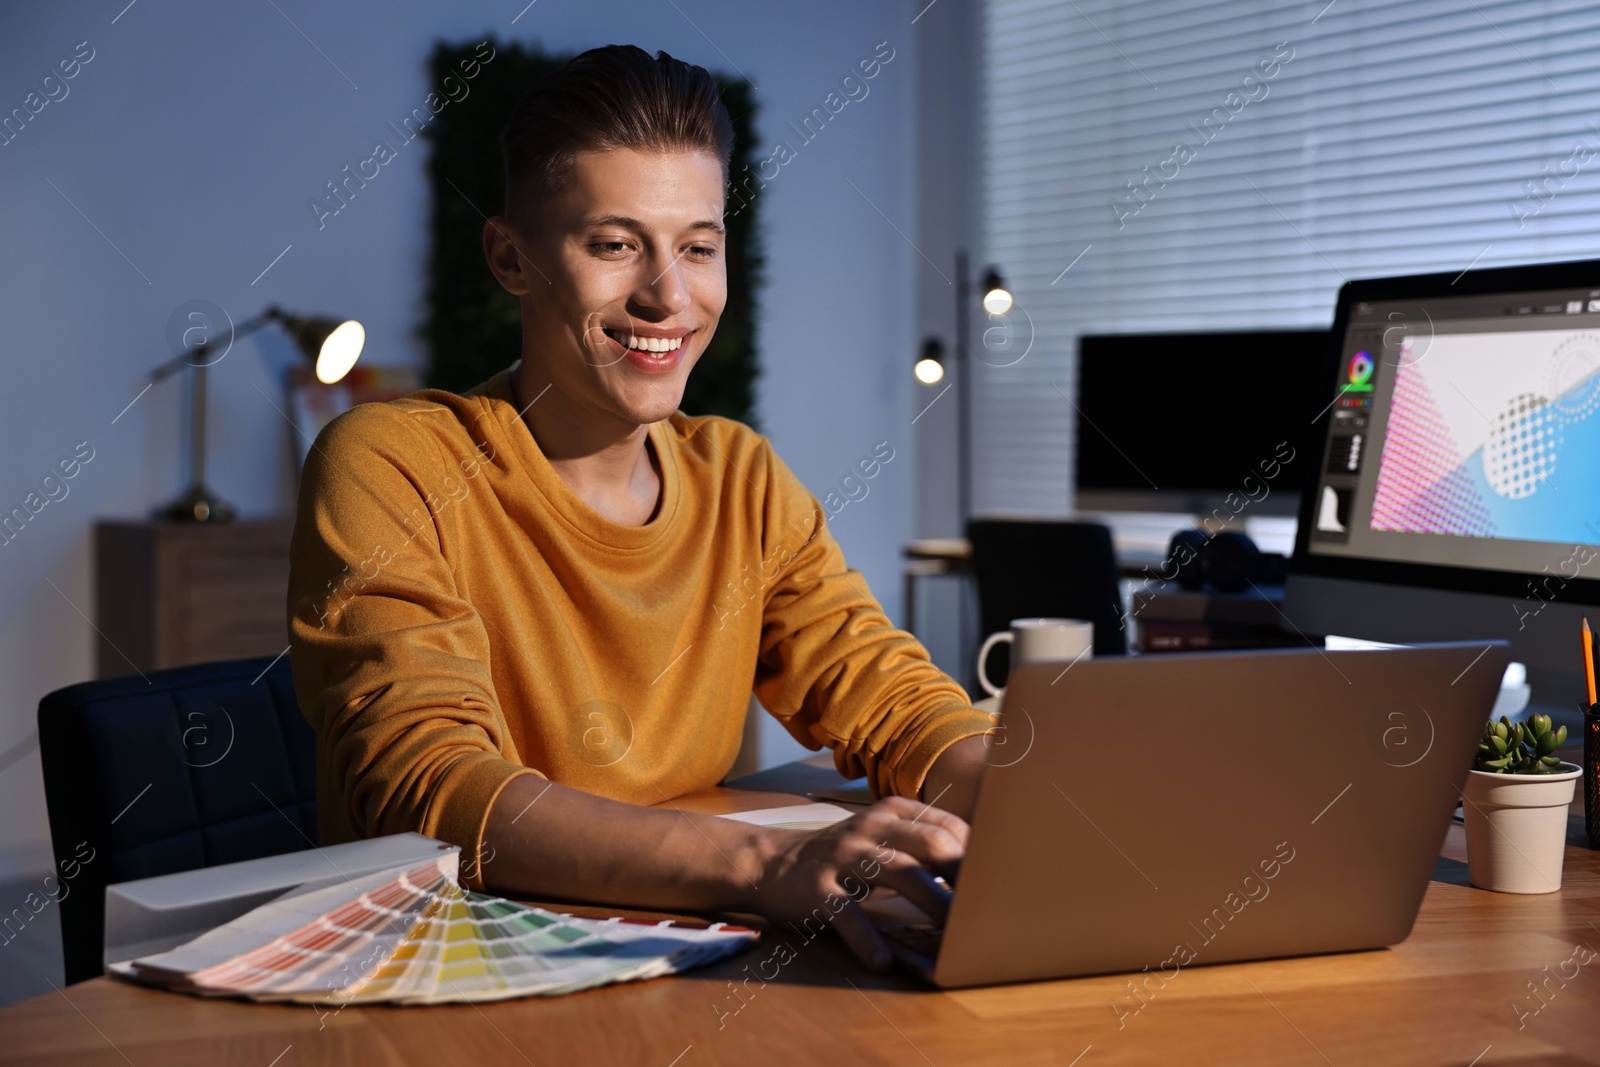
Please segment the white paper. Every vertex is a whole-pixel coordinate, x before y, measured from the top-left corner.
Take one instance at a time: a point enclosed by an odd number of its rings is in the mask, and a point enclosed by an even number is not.
[[[797,829],[821,829],[856,814],[834,804],[816,803],[763,809],[725,814],[720,817],[753,825],[764,826],[775,826]]]

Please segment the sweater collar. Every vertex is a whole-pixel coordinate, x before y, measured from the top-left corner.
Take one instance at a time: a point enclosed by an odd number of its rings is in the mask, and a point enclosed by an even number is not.
[[[489,417],[483,421],[488,432],[494,434],[497,452],[502,448],[511,457],[506,470],[526,476],[549,505],[554,517],[575,533],[604,547],[625,551],[645,549],[657,543],[673,524],[681,498],[682,469],[668,419],[651,425],[647,428],[649,447],[653,447],[660,470],[662,497],[655,515],[646,525],[636,527],[618,523],[598,514],[563,481],[542,451],[520,414],[511,381],[520,363],[520,359],[467,394],[476,397]]]

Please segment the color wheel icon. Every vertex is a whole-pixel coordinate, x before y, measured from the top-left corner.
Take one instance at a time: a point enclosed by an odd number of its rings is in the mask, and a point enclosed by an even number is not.
[[[1351,356],[1346,367],[1346,382],[1344,388],[1346,392],[1357,391],[1364,392],[1373,390],[1372,379],[1375,367],[1372,356],[1366,350],[1359,350]]]

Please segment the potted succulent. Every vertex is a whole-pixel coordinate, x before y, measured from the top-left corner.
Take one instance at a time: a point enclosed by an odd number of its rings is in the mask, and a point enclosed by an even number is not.
[[[1510,893],[1549,893],[1560,888],[1569,809],[1582,768],[1562,761],[1554,754],[1567,740],[1566,726],[1553,730],[1550,716],[1535,713],[1524,723],[1513,724],[1506,716],[1487,723],[1463,792],[1463,811],[1471,883],[1481,888]]]

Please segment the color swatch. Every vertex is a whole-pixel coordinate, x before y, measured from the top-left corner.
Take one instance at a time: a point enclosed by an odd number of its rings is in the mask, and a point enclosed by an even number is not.
[[[168,952],[134,961],[121,972],[140,981],[190,993],[319,1004],[467,1002],[565,993],[605,984],[671,974],[738,951],[756,942],[755,931],[720,923],[704,928],[611,919],[583,919],[465,890],[457,883],[456,852],[427,865],[298,889]]]

